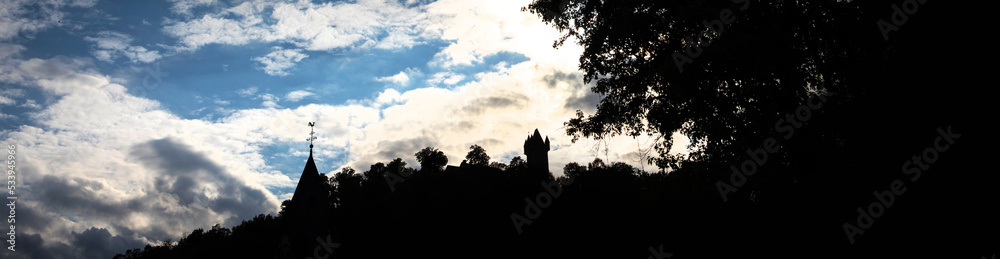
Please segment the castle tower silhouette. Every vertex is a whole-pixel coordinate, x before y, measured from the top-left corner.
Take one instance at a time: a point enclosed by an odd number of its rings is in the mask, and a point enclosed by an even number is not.
[[[530,134],[524,143],[524,152],[526,156],[526,160],[530,172],[549,173],[548,166],[548,159],[547,152],[550,151],[550,142],[546,135],[543,141],[542,137],[536,128],[532,136]]]

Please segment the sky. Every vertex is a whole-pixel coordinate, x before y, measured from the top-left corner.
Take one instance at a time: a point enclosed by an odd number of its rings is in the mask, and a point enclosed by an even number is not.
[[[482,145],[494,161],[505,163],[522,154],[524,139],[536,129],[551,140],[550,170],[558,177],[567,162],[587,163],[595,158],[623,162],[654,172],[654,166],[640,162],[652,144],[651,138],[618,137],[602,141],[582,139],[573,144],[563,125],[579,110],[592,115],[600,98],[584,81],[578,62],[582,49],[570,40],[564,47],[552,48],[560,33],[531,13],[521,11],[530,1],[403,0],[399,1],[254,1],[170,0],[166,1],[12,0],[0,2],[0,140],[4,147],[15,145],[17,172],[17,257],[107,258],[127,250],[168,239],[177,240],[193,230],[219,224],[230,227],[261,213],[277,213],[281,200],[290,199],[308,155],[309,122],[316,122],[315,159],[321,173],[335,173],[347,165],[364,172],[372,164],[402,157],[410,167],[420,167],[413,154],[428,145],[443,150],[452,166],[461,163],[472,144]],[[688,140],[676,134],[673,152],[683,152]]]

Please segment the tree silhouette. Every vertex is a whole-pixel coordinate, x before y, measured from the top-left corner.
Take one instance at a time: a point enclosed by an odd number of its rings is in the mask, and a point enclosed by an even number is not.
[[[427,147],[415,153],[416,160],[421,164],[421,172],[436,172],[441,171],[444,166],[448,164],[448,159],[446,155],[441,151],[431,147]]]
[[[348,205],[355,205],[360,201],[362,176],[356,173],[356,170],[350,167],[345,167],[340,170],[342,171],[335,174],[333,179],[335,188],[335,201],[338,206]]]
[[[280,218],[282,216],[287,216],[289,211],[291,211],[293,206],[292,207],[292,203],[290,199],[282,201],[282,202],[280,206],[280,210],[278,214]]]
[[[495,168],[501,170],[506,170],[507,166],[507,164],[500,162],[490,162],[489,165],[489,167]]]
[[[588,164],[588,169],[591,170],[598,170],[606,168],[607,166],[602,159],[599,158],[595,158],[593,161]]]
[[[569,162],[571,163],[567,163],[564,167],[564,175],[568,177],[575,178],[580,177],[584,174],[586,174],[587,168],[587,167],[579,165],[578,163],[574,162]]]
[[[470,150],[466,157],[466,161],[468,161],[468,164],[472,165],[489,166],[490,162],[490,158],[482,147],[478,145],[474,144],[474,145],[470,146]]]
[[[860,54],[855,32],[868,28],[869,24],[859,20],[859,1],[814,1],[784,2],[743,0],[706,2],[702,1],[634,1],[536,0],[524,9],[537,15],[564,34],[553,46],[563,45],[568,38],[575,38],[585,49],[579,60],[587,82],[597,81],[591,90],[603,96],[594,115],[586,115],[581,111],[564,125],[574,141],[581,137],[600,139],[615,135],[638,136],[647,134],[657,138],[655,149],[660,156],[649,158],[661,168],[677,168],[681,162],[711,160],[717,164],[735,160],[738,152],[759,144],[753,142],[773,135],[776,121],[819,94],[847,94],[848,74],[856,68]],[[687,157],[667,154],[673,144],[671,133],[680,131],[700,147]]]
[[[511,160],[507,165],[504,172],[508,175],[513,176],[524,176],[529,172],[527,162],[520,156],[514,156]]]
[[[386,177],[388,176],[389,172],[388,168],[383,162],[378,162],[375,164],[371,165],[369,170],[363,173],[364,176],[361,187],[364,196],[368,198],[381,197],[388,194],[391,190]]]
[[[390,162],[387,166],[387,172],[401,177],[409,177],[415,170],[406,166],[406,162],[401,159],[403,158],[396,158]]]
[[[369,170],[363,173],[365,180],[363,184],[371,184],[370,181],[375,181],[380,179],[384,179],[384,174],[386,173],[387,169],[386,165],[380,161],[375,164],[371,165]]]

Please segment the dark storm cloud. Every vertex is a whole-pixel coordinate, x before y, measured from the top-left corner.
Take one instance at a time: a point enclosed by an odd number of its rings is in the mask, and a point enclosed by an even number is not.
[[[134,146],[130,155],[138,160],[146,167],[159,173],[154,185],[157,191],[174,195],[178,197],[182,205],[196,204],[210,208],[218,213],[231,213],[235,215],[226,224],[235,224],[261,213],[267,212],[270,207],[270,202],[262,190],[251,188],[229,174],[225,169],[206,158],[201,154],[191,151],[191,148],[170,138],[163,138]],[[205,192],[206,188],[215,188],[218,195],[212,198]]]
[[[560,71],[553,71],[553,73],[543,77],[542,80],[548,88],[556,88],[561,83],[567,84],[572,95],[567,99],[564,108],[571,110],[576,110],[591,111],[595,109],[600,100],[600,96],[594,93],[584,84],[582,74],[578,73],[567,73]]]
[[[583,91],[567,98],[564,108],[571,110],[576,110],[591,111],[595,109],[599,103],[601,98],[598,94],[593,93],[589,91]]]
[[[460,121],[462,122],[453,123],[455,124],[451,127],[454,129],[465,131],[471,130],[475,128],[475,123],[470,121]]]
[[[490,109],[499,109],[507,107],[526,105],[530,99],[529,97],[521,93],[509,92],[501,92],[500,96],[494,96],[478,98],[471,101],[460,110],[470,115],[478,115],[483,113]]]
[[[269,201],[263,191],[252,188],[235,178],[223,168],[185,145],[170,138],[164,138],[134,145],[129,155],[155,174],[154,186],[138,197],[126,199],[110,199],[99,194],[103,189],[110,188],[101,182],[87,180],[79,177],[46,175],[31,183],[26,190],[31,198],[19,212],[26,216],[26,230],[38,232],[49,232],[50,224],[56,221],[50,214],[71,215],[81,218],[106,220],[112,229],[92,227],[80,233],[73,233],[72,246],[59,242],[44,243],[39,235],[26,235],[25,244],[35,242],[35,246],[27,245],[23,248],[30,258],[46,258],[53,252],[53,258],[71,257],[59,255],[84,255],[89,258],[109,258],[130,248],[138,248],[144,245],[142,238],[153,240],[178,239],[173,234],[180,228],[187,230],[219,223],[228,226],[232,226],[261,213],[266,213],[276,206]],[[123,222],[136,213],[149,220],[152,224],[141,229],[132,229]],[[222,222],[209,222],[214,215],[231,215]],[[214,196],[205,192],[209,189],[214,189]],[[111,230],[119,234],[113,236]]]
[[[484,147],[493,146],[501,146],[504,142],[500,140],[493,138],[488,138],[484,139],[481,139],[471,144],[477,144]]]
[[[425,135],[420,137],[401,140],[383,141],[379,141],[377,145],[378,156],[385,159],[402,158],[409,160],[414,158],[414,154],[424,148],[429,146],[433,146],[433,143],[440,143],[432,138]],[[380,161],[383,162],[390,162],[388,161]],[[367,167],[363,169],[367,170]]]
[[[99,198],[96,191],[102,189],[100,185],[95,185],[85,180],[78,178],[71,178],[72,180],[51,175],[46,175],[39,181],[32,184],[30,191],[34,200],[40,205],[60,213],[71,213],[90,216],[96,216],[118,220],[129,213],[129,209],[125,204],[112,202]]]
[[[169,228],[183,225],[179,216],[188,217],[195,215],[168,214],[164,211],[177,211],[181,209],[194,212],[188,214],[197,214],[204,215],[210,211],[202,209],[169,203],[173,194],[152,191],[136,198],[120,201],[113,201],[101,198],[95,190],[86,188],[81,182],[87,182],[77,178],[66,179],[50,175],[46,175],[39,181],[33,184],[28,192],[32,194],[32,202],[25,205],[35,204],[40,212],[45,211],[63,215],[75,215],[80,218],[103,219],[110,223],[121,222],[133,214],[141,214],[152,219],[156,223],[166,224],[167,226],[154,225],[139,235],[155,240],[170,238]],[[135,233],[126,226],[116,225],[114,229],[120,233]],[[38,223],[28,223],[33,226]],[[27,205],[30,212],[32,207]]]
[[[16,214],[18,218],[17,223],[19,228],[23,228],[23,231],[38,232],[42,232],[51,227],[55,219],[55,216],[48,213],[41,212],[36,209],[33,203],[29,202],[18,203]]]
[[[144,246],[145,244],[140,240],[124,237],[120,235],[112,235],[107,229],[101,228],[95,228],[93,227],[81,233],[73,233],[75,239],[73,245],[83,250],[82,253],[86,258],[107,258],[111,255],[119,253],[124,253],[125,250]]]
[[[75,258],[79,257],[80,252],[78,248],[74,248],[66,244],[58,242],[53,242],[45,243],[44,239],[38,234],[34,234],[22,233],[17,238],[17,247],[15,252],[5,252],[6,258],[15,259],[39,259],[62,258]],[[110,258],[113,254],[106,257]]]
[[[561,82],[567,83],[573,88],[577,88],[577,86],[582,85],[583,81],[582,76],[577,73],[565,73],[561,71],[554,71],[554,73],[547,75],[542,78],[548,88],[554,88]]]

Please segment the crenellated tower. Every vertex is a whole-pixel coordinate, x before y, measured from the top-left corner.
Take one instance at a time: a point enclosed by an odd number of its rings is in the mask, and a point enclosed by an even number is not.
[[[524,144],[524,151],[529,170],[533,172],[549,173],[548,166],[548,158],[547,154],[550,149],[550,143],[547,136],[543,139],[537,128],[532,135],[529,135]]]

